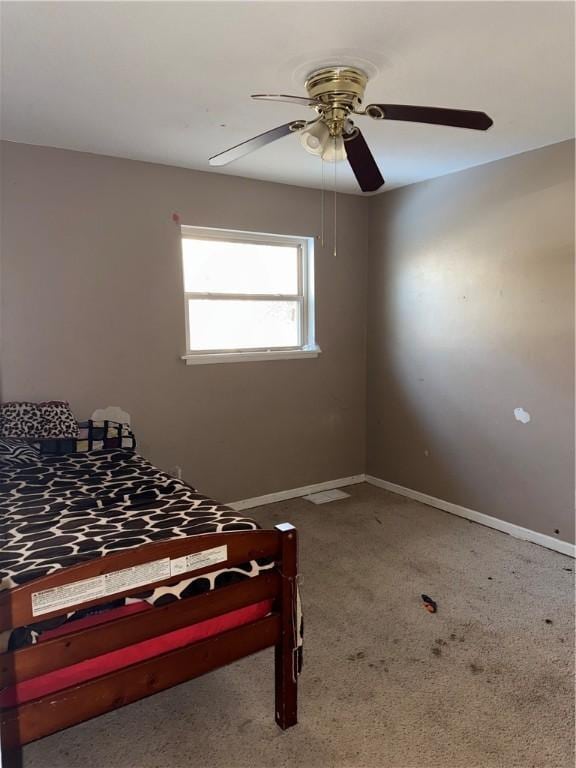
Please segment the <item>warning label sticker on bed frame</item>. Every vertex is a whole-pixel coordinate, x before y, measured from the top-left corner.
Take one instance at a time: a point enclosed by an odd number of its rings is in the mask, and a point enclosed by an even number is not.
[[[175,559],[165,558],[64,585],[32,593],[32,613],[34,617],[69,607],[143,586],[194,570],[203,568],[227,560],[227,546],[225,545]]]
[[[32,616],[37,616],[74,605],[115,594],[134,587],[138,587],[170,577],[170,558],[165,558],[95,577],[37,592],[32,593]]]
[[[189,555],[171,560],[170,566],[171,576],[179,575],[192,570],[196,570],[222,562],[227,560],[227,545],[216,547],[194,554]]]

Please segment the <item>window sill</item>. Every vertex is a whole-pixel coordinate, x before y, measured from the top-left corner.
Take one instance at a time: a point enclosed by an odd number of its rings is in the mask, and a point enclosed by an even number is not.
[[[306,358],[317,358],[322,351],[317,345],[308,349],[281,350],[261,351],[191,354],[185,355],[181,358],[188,365],[242,362],[253,362],[269,360],[288,360]]]

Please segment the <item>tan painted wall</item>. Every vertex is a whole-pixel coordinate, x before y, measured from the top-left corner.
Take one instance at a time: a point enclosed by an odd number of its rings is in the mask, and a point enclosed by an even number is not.
[[[3,143],[2,312],[2,390],[4,399],[67,398],[79,418],[87,418],[95,407],[120,404],[132,414],[142,451],[165,470],[181,464],[186,479],[219,499],[234,500],[359,473],[364,470],[365,424],[365,293],[368,208],[358,196],[340,196],[338,214],[339,254],[316,247],[317,333],[323,352],[318,359],[187,367],[179,358],[186,347],[178,228],[171,220],[172,212],[180,212],[182,223],[299,235],[318,235],[320,218],[320,193],[313,190],[55,149]]]
[[[573,541],[574,535],[574,142],[566,142],[385,194],[371,200],[373,226],[369,275],[368,414],[368,472],[381,478],[547,534]],[[532,415],[528,425],[514,420],[513,410],[521,406]]]
[[[338,258],[318,248],[315,256],[320,359],[188,367],[179,359],[185,344],[178,229],[170,215],[178,210],[184,223],[306,235],[317,234],[320,220],[318,191],[73,152],[14,144],[3,144],[2,311],[1,385],[4,399],[68,397],[78,417],[87,417],[95,407],[117,403],[132,412],[142,451],[166,470],[181,464],[185,477],[206,492],[224,500],[238,499],[367,471],[382,478],[545,533],[573,539],[573,362],[574,143],[568,142],[371,198],[340,196]],[[368,379],[366,385],[365,322],[368,234],[370,238]],[[513,410],[520,405],[533,416],[526,426],[514,420]],[[365,457],[366,388],[368,393],[367,461]]]

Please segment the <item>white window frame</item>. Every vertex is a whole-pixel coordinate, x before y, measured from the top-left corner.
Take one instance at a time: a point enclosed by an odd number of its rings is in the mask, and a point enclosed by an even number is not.
[[[181,225],[181,242],[187,238],[246,243],[289,246],[298,248],[298,294],[242,294],[195,292],[186,291],[184,284],[184,257],[182,248],[182,258],[186,336],[186,353],[181,357],[188,364],[201,364],[227,362],[240,362],[317,357],[321,351],[315,341],[314,266],[314,239],[309,237],[283,235]],[[299,319],[299,345],[288,347],[219,349],[215,350],[190,350],[188,303],[190,299],[219,300],[260,300],[297,302],[300,308]]]

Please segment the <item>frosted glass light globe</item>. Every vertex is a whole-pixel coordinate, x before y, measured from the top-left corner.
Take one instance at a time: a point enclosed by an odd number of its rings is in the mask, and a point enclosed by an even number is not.
[[[326,125],[322,122],[318,122],[308,128],[303,129],[300,133],[300,140],[303,147],[309,152],[314,155],[321,156],[330,139],[329,131]]]

